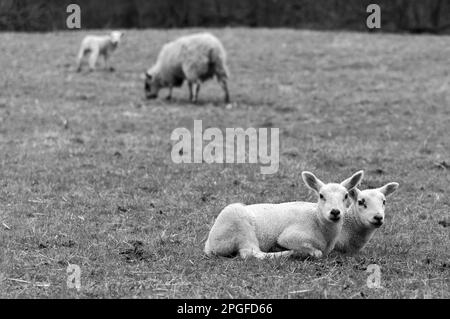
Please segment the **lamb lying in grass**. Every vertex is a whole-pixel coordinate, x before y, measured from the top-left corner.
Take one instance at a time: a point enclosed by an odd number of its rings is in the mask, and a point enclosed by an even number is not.
[[[89,54],[89,67],[90,71],[95,70],[96,63],[99,55],[103,56],[105,63],[105,69],[114,70],[111,66],[111,68],[108,67],[108,58],[117,47],[120,41],[123,36],[123,33],[119,31],[112,31],[110,35],[104,36],[97,36],[89,35],[85,37],[82,41],[80,49],[77,58],[77,72],[81,71],[82,62],[85,55]]]
[[[220,41],[215,37],[208,33],[202,33],[182,37],[163,46],[159,54],[156,64],[145,73],[145,87],[146,97],[150,99],[158,97],[158,93],[161,88],[169,88],[169,93],[166,99],[171,99],[173,87],[181,87],[185,79],[187,80],[189,91],[189,99],[193,102],[197,101],[201,83],[216,76],[219,83],[225,94],[225,102],[229,103],[229,95],[227,81],[229,74],[226,64],[226,53]]]
[[[277,204],[258,204],[252,205],[232,204],[224,208],[218,216],[209,234],[204,250],[207,255],[213,255],[228,256],[238,253],[242,258],[255,257],[259,259],[280,257],[293,255],[308,256],[318,258],[329,253],[333,248],[342,227],[343,221],[342,215],[346,209],[349,193],[363,179],[363,172],[359,171],[349,178],[339,184],[335,183],[324,184],[310,172],[302,172],[302,178],[306,185],[318,195],[318,203],[302,202],[292,202]]]
[[[342,229],[335,246],[335,250],[346,253],[354,254],[360,251],[372,237],[376,231],[384,223],[385,209],[385,202],[387,197],[397,190],[399,183],[392,182],[387,184],[382,187],[376,189],[360,190],[356,188],[349,191],[350,196],[353,202],[348,211],[344,216],[344,221]]]

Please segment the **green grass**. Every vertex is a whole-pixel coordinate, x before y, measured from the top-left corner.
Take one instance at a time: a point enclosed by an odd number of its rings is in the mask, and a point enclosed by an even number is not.
[[[253,29],[229,29],[213,30],[227,48],[231,73],[230,90],[236,107],[228,111],[222,104],[222,93],[217,83],[211,82],[202,87],[199,106],[188,103],[187,87],[174,91],[174,101],[145,101],[140,74],[152,64],[161,46],[170,39],[196,30],[130,31],[111,61],[117,72],[74,73],[74,62],[80,41],[86,32],[66,32],[44,34],[0,33],[0,275],[0,297],[29,297],[250,298],[450,298],[450,255],[449,218],[450,108],[449,37]],[[214,219],[223,207],[232,202],[250,203],[316,200],[301,182],[300,171],[309,169],[326,181],[339,181],[364,168],[366,175],[362,188],[377,187],[391,181],[400,182],[400,189],[388,200],[386,212],[387,222],[359,255],[350,257],[333,253],[323,260],[261,261],[204,257],[202,251],[205,239]],[[192,129],[194,119],[203,119],[203,127],[280,127],[280,168],[277,174],[261,176],[259,166],[247,164],[174,164],[170,157],[171,146],[170,135],[177,126]],[[69,263],[81,266],[81,291],[68,289],[66,269]],[[381,289],[371,289],[366,286],[367,266],[374,263],[381,267]]]

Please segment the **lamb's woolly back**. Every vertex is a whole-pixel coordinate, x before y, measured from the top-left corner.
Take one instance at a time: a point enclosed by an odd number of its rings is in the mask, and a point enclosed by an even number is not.
[[[86,35],[83,39],[82,44],[82,48],[91,50],[95,48],[93,47],[97,47],[100,49],[104,48],[108,46],[108,44],[112,44],[115,48],[119,42],[120,42],[123,35],[123,32],[119,31],[113,31],[110,34],[106,35]]]

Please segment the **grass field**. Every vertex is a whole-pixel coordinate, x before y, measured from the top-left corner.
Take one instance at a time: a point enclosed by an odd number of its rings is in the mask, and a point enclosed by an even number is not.
[[[228,52],[231,75],[230,90],[235,107],[230,110],[223,106],[221,88],[213,81],[202,87],[198,106],[188,103],[187,87],[174,91],[174,101],[157,100],[145,101],[140,74],[152,64],[161,46],[177,36],[198,31],[190,29],[167,31],[128,31],[122,45],[111,59],[117,72],[74,73],[74,62],[80,41],[86,32],[65,32],[44,34],[0,33],[0,297],[28,297],[255,298],[450,298],[450,173],[450,41],[449,37],[253,29],[228,29],[212,30],[222,41]],[[359,169],[366,170],[362,188],[377,187],[391,181],[400,182],[400,188],[387,202],[386,223],[362,252],[354,257],[333,253],[323,260],[262,261],[204,257],[202,252],[205,239],[214,219],[223,207],[232,202],[252,203],[315,200],[301,180],[300,172],[308,169],[325,181],[340,181]],[[260,166],[248,164],[173,164],[170,155],[171,147],[170,134],[177,126],[192,129],[194,119],[203,119],[203,127],[280,127],[280,169],[275,175],[260,175]],[[69,263],[81,266],[81,290],[68,289],[66,269]],[[372,263],[381,266],[381,289],[368,288],[366,267]]]

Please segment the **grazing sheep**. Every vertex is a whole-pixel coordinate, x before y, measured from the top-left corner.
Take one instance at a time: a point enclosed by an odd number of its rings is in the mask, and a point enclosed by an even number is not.
[[[82,41],[80,49],[77,58],[77,72],[81,71],[81,67],[83,58],[86,54],[90,54],[89,59],[89,67],[90,71],[95,70],[95,65],[100,54],[104,57],[105,64],[105,68],[108,69],[108,63],[108,59],[111,54],[117,47],[120,41],[123,36],[123,32],[117,31],[112,31],[110,35],[104,36],[97,36],[89,35],[85,37]],[[113,71],[115,69],[111,67],[109,70]]]
[[[225,102],[229,103],[229,95],[227,81],[229,74],[226,64],[226,53],[220,41],[214,35],[207,33],[201,33],[182,37],[164,45],[159,54],[156,64],[148,70],[145,75],[145,90],[147,98],[156,98],[161,88],[169,88],[169,93],[166,99],[171,99],[173,87],[181,87],[185,79],[187,80],[189,91],[189,98],[193,103],[197,102],[201,83],[216,76],[219,83],[225,93]]]
[[[386,197],[396,191],[400,184],[393,182],[387,184],[382,187],[375,189],[370,189],[361,191],[355,188],[349,192],[351,198],[353,202],[346,214],[344,214],[344,224],[335,246],[335,250],[346,253],[354,254],[361,250],[373,236],[376,231],[383,223],[384,219],[385,203]]]
[[[258,204],[252,205],[232,204],[224,208],[218,216],[209,234],[204,250],[207,255],[213,255],[228,256],[237,253],[244,259],[251,256],[261,259],[294,255],[309,256],[317,258],[327,254],[332,250],[343,223],[341,216],[346,209],[348,198],[348,192],[358,185],[363,177],[363,171],[359,171],[349,178],[339,184],[335,183],[324,184],[310,172],[302,172],[302,178],[306,185],[318,194],[318,203],[302,202],[292,202],[277,204]]]

